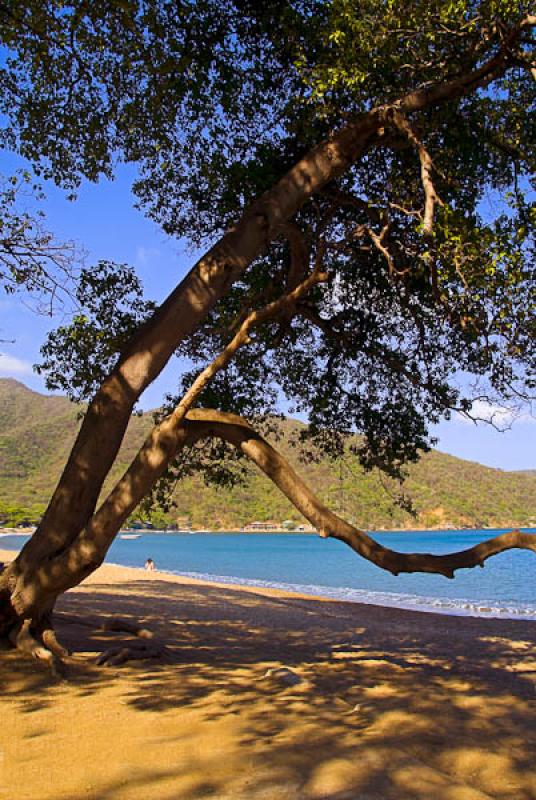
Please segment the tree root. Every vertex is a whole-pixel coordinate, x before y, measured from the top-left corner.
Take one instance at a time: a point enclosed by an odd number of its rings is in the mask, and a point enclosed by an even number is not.
[[[166,647],[162,643],[154,642],[149,643],[143,642],[136,642],[126,646],[119,646],[110,648],[104,651],[95,659],[95,663],[100,666],[117,666],[132,660],[155,659],[159,659],[164,657],[166,653]]]
[[[167,652],[165,644],[154,640],[154,633],[128,620],[117,618],[111,618],[103,621],[99,626],[101,631],[125,632],[145,641],[133,642],[129,644],[112,647],[104,651],[95,659],[95,663],[100,666],[117,666],[132,660],[164,658]]]
[[[45,646],[60,659],[66,659],[71,655],[70,651],[59,642],[55,631],[50,625],[42,631],[41,637]]]
[[[68,652],[59,645],[52,629],[48,627],[42,632],[32,626],[32,621],[27,619],[10,631],[8,638],[14,648],[26,656],[45,662],[54,677],[61,678],[66,678],[66,667],[59,653],[64,654]]]
[[[124,632],[134,635],[139,638],[151,639],[154,638],[153,632],[127,620],[122,618],[111,618],[103,621],[98,627],[101,631]]]
[[[95,657],[94,663],[99,666],[117,666],[133,660],[164,659],[168,652],[163,642],[155,640],[153,632],[128,620],[120,618],[111,618],[103,620],[85,617],[86,618],[72,618],[76,623],[97,631],[126,633],[140,640],[110,647]],[[7,637],[9,644],[24,655],[45,663],[54,677],[64,679],[68,676],[66,660],[70,658],[77,659],[76,653],[72,653],[60,643],[49,615],[41,621],[24,620],[12,628]]]
[[[95,631],[125,633],[129,634],[143,641],[137,641],[111,647],[105,650],[94,659],[94,663],[100,666],[117,666],[133,660],[156,659],[164,659],[168,652],[164,644],[156,640],[153,632],[127,619],[114,617],[102,620],[94,617],[85,617],[83,618],[75,618],[76,623],[90,628]]]

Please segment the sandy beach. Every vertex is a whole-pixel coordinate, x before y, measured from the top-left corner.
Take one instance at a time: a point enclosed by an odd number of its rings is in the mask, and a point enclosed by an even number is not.
[[[68,682],[55,679],[40,665],[9,651],[0,652],[0,799],[103,800],[219,798],[227,800],[406,800],[467,800],[536,798],[536,623],[454,617],[308,598],[275,591],[194,582],[163,573],[104,566],[58,604],[58,630],[62,640],[79,655],[70,661]],[[86,623],[117,616],[150,628],[166,646],[165,660],[132,661],[118,667],[98,667],[92,661],[101,650],[129,642],[129,635],[102,631]],[[0,550],[0,560],[9,561],[14,553]]]

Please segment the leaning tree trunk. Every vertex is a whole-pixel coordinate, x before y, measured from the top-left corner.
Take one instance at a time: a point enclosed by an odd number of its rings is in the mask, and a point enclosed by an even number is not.
[[[509,64],[509,51],[506,46],[478,69],[441,84],[414,91],[389,104],[373,109],[335,133],[332,138],[309,151],[277,184],[249,207],[242,218],[196,265],[149,320],[138,330],[124,350],[118,363],[90,403],[78,436],[59,483],[35,535],[24,549],[18,562],[21,570],[53,551],[67,547],[91,517],[104,481],[120,447],[134,404],[141,394],[158,375],[182,340],[190,335],[248,266],[281,233],[281,227],[320,189],[341,175],[374,145],[384,141],[393,124],[393,112],[412,114],[472,92],[503,73]]]
[[[340,131],[334,139],[313,149],[271,189],[252,205],[237,224],[201,259],[148,321],[140,327],[122,353],[117,365],[101,386],[89,406],[78,436],[58,485],[36,532],[21,554],[19,565],[23,567],[43,557],[52,549],[66,547],[85,525],[93,512],[104,481],[119,449],[135,403],[147,386],[158,376],[181,341],[188,337],[249,265],[281,232],[281,226],[291,218],[316,191],[341,174],[375,142],[381,139],[382,110],[374,110]]]
[[[56,670],[64,653],[56,638],[51,622],[51,610],[57,596],[79,583],[102,562],[122,523],[163,472],[171,459],[183,448],[203,439],[217,437],[237,448],[257,466],[316,528],[322,538],[335,538],[343,542],[361,556],[394,575],[401,573],[426,572],[453,578],[456,570],[483,566],[488,558],[512,548],[536,551],[536,537],[516,530],[503,534],[463,551],[441,555],[422,553],[400,553],[385,547],[329,510],[299,477],[285,459],[244,420],[236,415],[205,409],[195,409],[183,415],[172,413],[152,431],[130,467],[87,526],[66,551],[41,563],[38,570],[34,571],[32,586],[35,604],[27,609],[27,620],[13,613],[12,618],[4,618],[4,633],[8,633],[13,644],[36,658],[46,658]],[[113,648],[101,657],[100,663],[120,663],[132,657],[152,657],[162,654],[162,648],[157,642],[143,643],[131,648]],[[9,573],[8,569],[0,577],[0,583]],[[120,629],[125,624],[117,622],[115,629]],[[143,630],[140,635],[150,636]]]
[[[192,270],[146,324],[142,325],[124,350],[116,367],[100,388],[90,404],[74,446],[54,494],[38,528],[4,576],[0,578],[0,626],[6,627],[8,620],[40,613],[35,588],[37,574],[41,566],[60,553],[65,552],[91,519],[104,481],[119,449],[136,400],[161,371],[180,342],[191,333],[249,264],[278,235],[282,224],[292,216],[314,192],[339,175],[379,137],[381,113],[375,110],[339,133],[335,139],[314,149],[277,184],[250,208],[241,220]],[[46,605],[42,613],[49,614]]]
[[[102,486],[120,447],[134,404],[142,392],[159,374],[180,342],[192,332],[245,269],[281,233],[282,228],[313,194],[342,174],[371,147],[386,140],[394,123],[393,111],[411,114],[472,92],[503,73],[509,65],[509,50],[506,46],[480,68],[442,84],[415,91],[387,105],[371,110],[333,135],[332,139],[313,149],[274,186],[248,209],[241,220],[204,256],[155,313],[136,333],[123,351],[116,367],[102,385],[90,404],[71,454],[43,519],[36,532],[12,564],[0,574],[0,636],[8,633],[20,644],[24,641],[29,648],[33,634],[37,637],[39,647],[49,637],[48,620],[58,594],[79,582],[100,564],[108,545],[103,550],[102,541],[115,537],[127,508],[133,507],[140,501],[140,465],[127,473],[127,483],[120,487],[121,504],[116,507],[106,501],[95,515],[95,508]],[[180,436],[193,435],[191,427],[174,426],[158,444],[168,456],[178,446]]]

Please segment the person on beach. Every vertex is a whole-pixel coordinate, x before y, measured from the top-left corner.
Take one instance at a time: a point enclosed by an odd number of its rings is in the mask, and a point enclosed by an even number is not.
[[[154,571],[155,570],[155,566],[154,561],[150,558],[149,557],[145,563],[145,569],[150,571]]]

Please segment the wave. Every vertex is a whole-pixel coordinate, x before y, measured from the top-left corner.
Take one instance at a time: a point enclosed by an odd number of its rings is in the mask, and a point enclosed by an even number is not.
[[[413,594],[384,592],[344,587],[332,587],[310,584],[297,584],[206,573],[165,570],[167,572],[182,577],[214,583],[234,584],[251,587],[277,589],[289,592],[327,598],[339,601],[357,603],[458,616],[469,616],[495,618],[536,620],[536,605],[520,604],[513,605],[484,600],[473,600],[454,598],[421,596]]]
[[[503,598],[489,596],[499,587],[493,586],[483,590],[484,597],[471,598],[447,597],[435,594],[425,595],[392,591],[384,591],[343,586],[336,587],[319,584],[239,577],[234,575],[205,572],[175,570],[164,566],[166,559],[164,554],[153,553],[162,572],[211,583],[220,583],[281,590],[306,595],[326,598],[338,601],[359,603],[455,616],[468,616],[484,618],[519,619],[536,621],[536,603],[530,594],[528,603],[506,596],[506,586],[503,587]],[[28,535],[1,532],[0,538],[8,541],[2,541],[2,547],[9,549],[18,549],[21,545],[21,538]],[[118,551],[115,556],[116,565],[140,569],[140,566],[133,564],[130,556],[137,542],[128,542],[128,557],[122,558]],[[111,560],[106,559],[106,563],[111,564]],[[145,560],[145,553],[141,562]]]

